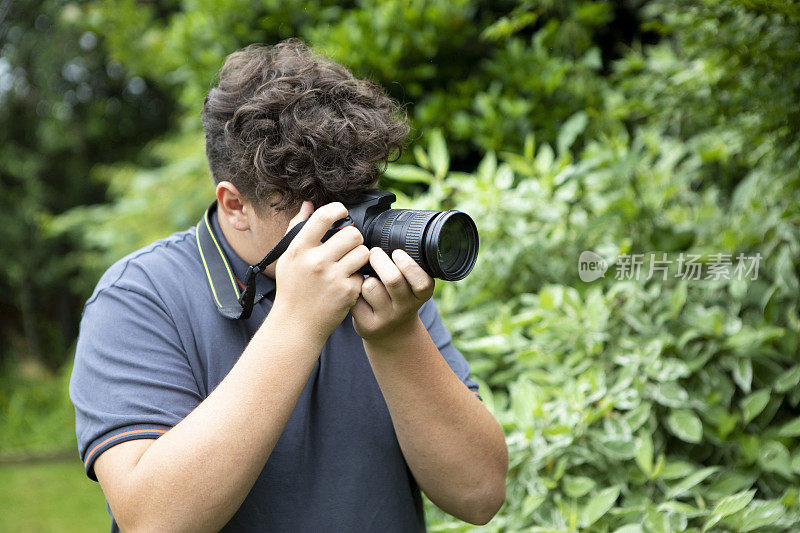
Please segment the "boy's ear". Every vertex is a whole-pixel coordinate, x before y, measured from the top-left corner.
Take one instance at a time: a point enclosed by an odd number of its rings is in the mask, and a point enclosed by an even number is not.
[[[253,209],[250,203],[245,200],[234,185],[227,181],[223,181],[216,185],[216,195],[218,206],[218,216],[224,217],[233,228],[240,231],[245,231],[250,229],[250,223],[248,217],[249,212]]]

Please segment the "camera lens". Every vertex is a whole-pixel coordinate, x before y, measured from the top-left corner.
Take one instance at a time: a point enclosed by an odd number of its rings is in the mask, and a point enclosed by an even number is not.
[[[438,238],[438,243],[435,242],[437,261],[442,271],[454,273],[462,269],[462,265],[468,264],[471,251],[469,244],[474,240],[470,225],[471,220],[453,214],[444,220]]]
[[[473,220],[467,214],[457,211],[445,211],[438,214],[431,220],[425,233],[425,242],[424,249],[427,262],[435,277],[454,281],[462,279],[468,275],[474,266],[477,259],[479,242],[477,229]]]
[[[389,209],[376,216],[364,233],[369,247],[378,246],[389,254],[395,249],[400,248],[405,251],[432,277],[453,281],[462,279],[468,275],[476,262],[478,250],[478,236],[477,229],[472,219],[464,213],[457,211],[426,211],[395,209]]]

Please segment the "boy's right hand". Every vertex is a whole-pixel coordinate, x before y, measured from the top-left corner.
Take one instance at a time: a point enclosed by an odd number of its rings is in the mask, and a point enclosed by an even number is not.
[[[359,230],[351,226],[338,231],[323,244],[320,240],[334,222],[348,215],[343,204],[336,202],[325,205],[314,211],[311,202],[304,202],[299,212],[289,223],[288,229],[306,219],[306,223],[276,263],[276,296],[272,312],[284,313],[288,319],[304,324],[309,328],[306,333],[317,337],[322,343],[338,327],[360,295],[363,276],[357,271],[369,261],[369,250],[363,243],[363,237]]]

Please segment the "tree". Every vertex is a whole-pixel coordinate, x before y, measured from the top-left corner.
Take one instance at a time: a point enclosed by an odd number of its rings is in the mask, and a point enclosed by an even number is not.
[[[22,357],[53,365],[61,363],[74,336],[80,302],[87,296],[70,282],[78,266],[67,252],[76,243],[69,236],[48,234],[44,229],[50,218],[76,206],[105,201],[105,186],[90,179],[94,163],[135,157],[141,140],[156,134],[168,126],[171,101],[141,78],[127,76],[122,65],[107,58],[99,36],[79,28],[64,18],[70,5],[52,2],[17,2],[0,4],[0,38],[2,45],[0,60],[0,183],[3,189],[0,205],[0,330],[4,339],[3,348]]]

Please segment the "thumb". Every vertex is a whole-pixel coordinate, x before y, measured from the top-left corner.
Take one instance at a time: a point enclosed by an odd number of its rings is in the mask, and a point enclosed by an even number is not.
[[[300,210],[298,212],[290,221],[288,225],[286,233],[293,227],[299,223],[308,219],[314,211],[313,203],[309,201],[304,201],[301,206]]]

